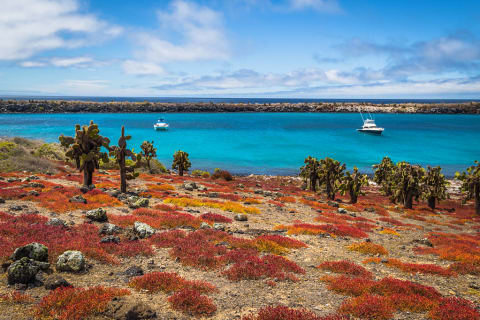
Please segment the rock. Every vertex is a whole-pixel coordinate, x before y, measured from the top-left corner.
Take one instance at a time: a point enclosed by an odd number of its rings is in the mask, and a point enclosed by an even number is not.
[[[270,191],[264,191],[263,194],[265,196],[271,196],[274,194]]]
[[[100,241],[100,243],[112,243],[112,242],[117,244],[120,243],[120,238],[117,236],[111,235],[110,235],[103,237]]]
[[[0,204],[4,204],[5,202],[5,200],[4,199],[0,197]]]
[[[140,222],[134,222],[134,226],[133,229],[136,234],[141,238],[147,238],[154,234],[155,233],[155,229],[148,225],[148,224]]]
[[[225,231],[225,226],[223,224],[219,223],[214,223],[213,225],[213,229],[221,231]]]
[[[79,188],[79,190],[83,193],[87,193],[87,192],[92,190],[95,189],[95,185],[94,184],[90,184],[92,185],[86,186],[84,185]]]
[[[86,218],[92,221],[101,222],[107,222],[108,220],[107,213],[106,215],[106,210],[102,208],[98,208],[96,209],[90,210],[86,212]]]
[[[185,190],[192,191],[195,189],[197,189],[197,186],[195,182],[185,182],[182,186]]]
[[[109,223],[104,223],[106,224],[103,224],[99,231],[99,234],[104,235],[112,235],[120,232],[121,230],[121,228],[113,224]]]
[[[37,191],[33,190],[31,191],[30,191],[26,194],[28,195],[35,196],[39,196],[40,195]]]
[[[83,254],[79,251],[66,251],[61,255],[59,256],[56,265],[57,272],[58,271],[75,272],[79,272],[85,269],[85,259]]]
[[[37,182],[30,182],[32,183],[28,183],[27,186],[28,187],[36,188],[40,188],[42,189],[46,187],[42,184]]]
[[[428,238],[423,238],[425,239],[416,239],[412,241],[412,242],[428,246],[429,247],[433,247],[433,245]]]
[[[332,201],[328,201],[327,204],[332,207],[338,208],[339,206],[340,205],[336,202]]]
[[[121,193],[121,191],[117,189],[112,189],[114,190],[110,190],[106,192],[108,194],[113,197],[117,198]]]
[[[145,198],[137,198],[139,199],[133,202],[128,206],[133,209],[134,209],[142,207],[148,207],[149,205],[149,199]]]
[[[124,275],[129,276],[127,277],[131,277],[140,276],[144,274],[144,273],[142,268],[138,266],[131,266],[125,270]]]
[[[208,223],[204,222],[202,222],[200,226],[200,229],[210,229],[210,225]]]
[[[263,194],[263,190],[259,189],[257,189],[253,191],[255,192],[253,193],[258,194]]]
[[[9,207],[9,210],[12,211],[22,211],[26,206],[25,207],[23,206],[17,205],[13,205]]]
[[[338,213],[343,214],[347,214],[347,210],[343,208],[338,208],[337,211]]]
[[[207,191],[208,190],[205,186],[201,185],[198,186],[198,191]]]
[[[247,215],[243,214],[237,214],[234,216],[234,220],[239,221],[248,221],[248,219]]]
[[[372,207],[368,207],[363,210],[365,211],[375,213],[375,208]]]
[[[220,195],[216,192],[210,192],[206,194],[207,197],[212,198],[218,198],[219,196]]]
[[[237,188],[243,189],[246,187],[244,185],[240,183],[240,184],[237,185]]]
[[[22,284],[26,284],[33,283],[36,279],[36,274],[40,271],[40,267],[35,263],[35,261],[26,257],[24,257],[17,261],[16,261],[9,266],[7,270],[7,278],[8,284],[12,285],[18,283]]]
[[[22,180],[18,178],[8,178],[7,181],[9,183],[15,182],[19,182]]]
[[[38,261],[43,262],[48,262],[48,249],[45,245],[38,243],[34,242],[21,247],[16,248],[12,256],[12,260],[16,261],[21,259],[25,257]]]
[[[80,195],[75,195],[77,196],[73,196],[70,200],[69,198],[69,202],[78,203],[82,203],[86,204],[87,202],[87,201],[84,197]]]
[[[126,301],[122,298],[114,298],[107,306],[104,314],[109,318],[117,320],[143,320],[156,319],[157,317],[156,313],[148,306],[142,303],[130,303]]]
[[[56,275],[51,275],[45,279],[44,284],[45,289],[50,290],[54,290],[60,287],[71,287],[72,285],[62,277],[60,275],[54,274]]]
[[[53,218],[46,222],[46,225],[58,226],[67,227],[67,225],[66,221],[59,218]]]

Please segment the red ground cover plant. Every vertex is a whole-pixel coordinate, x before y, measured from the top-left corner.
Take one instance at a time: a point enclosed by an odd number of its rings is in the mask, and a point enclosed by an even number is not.
[[[382,246],[381,245],[370,242],[360,242],[358,243],[354,243],[347,247],[349,249],[347,250],[356,251],[364,254],[377,255],[388,255],[388,251]]]
[[[170,230],[168,231],[163,232],[159,233],[156,233],[149,238],[149,242],[155,246],[159,248],[166,248],[173,247],[178,240],[182,238],[186,238],[187,233],[181,230]]]
[[[295,309],[280,305],[275,307],[269,306],[263,308],[258,311],[258,314],[254,315],[253,314],[243,317],[242,320],[347,320],[348,318],[344,316],[340,315],[333,315],[322,317],[318,316],[312,312],[305,309]]]
[[[50,292],[34,309],[34,314],[35,318],[45,320],[49,319],[66,320],[80,320],[92,315],[100,313],[105,309],[107,305],[113,298],[121,296],[129,295],[130,291],[126,289],[95,287],[86,289],[80,288],[64,287],[66,288],[58,288]]]
[[[0,303],[14,304],[15,303],[28,303],[33,302],[33,298],[29,295],[15,290],[8,293],[2,294],[0,294]]]
[[[32,242],[38,242],[46,245],[49,249],[49,258],[52,263],[56,258],[66,250],[79,250],[89,257],[105,263],[119,263],[118,257],[129,257],[139,255],[143,255],[148,256],[153,254],[150,245],[144,241],[133,241],[123,240],[118,244],[106,244],[100,243],[101,236],[98,233],[98,228],[90,224],[80,224],[68,229],[58,226],[46,225],[48,218],[37,215],[25,215],[15,216],[0,212],[0,260],[6,260],[13,252],[16,248]]]
[[[406,263],[401,261],[397,259],[388,259],[386,265],[390,267],[394,267],[408,273],[420,273],[427,274],[438,275],[446,277],[454,276],[455,274],[451,268],[444,268],[440,266],[433,264],[426,264]]]
[[[303,242],[292,238],[279,235],[262,235],[258,237],[257,236],[256,240],[260,239],[274,242],[283,247],[291,249],[292,248],[296,248],[294,249],[307,247],[307,245]]]
[[[318,225],[303,223],[286,226],[284,225],[277,226],[275,229],[287,229],[287,234],[307,234],[311,235],[324,234],[329,234],[333,236],[348,236],[356,238],[368,238],[368,236],[365,232],[358,228],[352,226],[339,224],[333,225],[330,224]]]
[[[338,311],[342,314],[359,318],[364,319],[379,320],[383,320],[392,319],[394,310],[387,298],[380,296],[368,294],[346,300],[340,307]]]
[[[480,313],[476,310],[474,305],[470,301],[460,298],[452,297],[444,298],[440,300],[437,306],[432,309],[429,313],[429,317],[434,320],[480,320]]]
[[[187,289],[196,291],[200,293],[208,293],[217,291],[217,288],[213,285],[207,282],[201,281],[190,281],[180,277],[177,273],[163,272],[152,272],[144,275],[132,278],[129,283],[129,286],[137,290],[145,290],[149,293],[155,293],[160,292],[169,293]]]
[[[200,219],[190,214],[179,212],[168,212],[157,210],[143,208],[134,210],[131,215],[109,215],[109,221],[122,227],[128,227],[133,225],[137,221],[149,224],[151,226],[157,229],[171,229],[179,227],[187,226],[195,228],[199,228],[201,221]]]
[[[372,273],[363,267],[349,261],[344,260],[342,261],[330,261],[324,262],[317,267],[318,268],[323,270],[327,270],[336,273],[340,273],[355,277],[362,277],[370,279],[373,277]]]
[[[205,213],[200,216],[201,219],[205,221],[212,222],[226,223],[230,223],[234,221],[233,220],[229,218],[219,214],[211,213]]]
[[[212,300],[208,297],[200,294],[198,291],[189,289],[184,289],[172,295],[168,300],[170,304],[173,309],[178,310],[190,316],[197,317],[210,317],[215,313],[217,309],[215,305]]]
[[[276,199],[276,200],[281,202],[284,203],[296,203],[296,201],[295,197],[289,196],[283,196]]]

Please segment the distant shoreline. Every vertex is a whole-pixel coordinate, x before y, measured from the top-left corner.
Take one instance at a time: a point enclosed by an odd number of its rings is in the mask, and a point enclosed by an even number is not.
[[[152,102],[144,101],[140,102],[122,101],[102,102],[92,101],[56,100],[29,100],[1,99],[0,104],[0,113],[7,114],[30,113],[223,113],[246,112],[259,112],[278,113],[282,112],[319,113],[355,113],[361,110],[365,112],[378,113],[425,114],[480,114],[480,102],[476,101],[456,103],[420,103],[416,102],[406,103],[380,103],[358,102],[306,102],[290,103],[281,102],[269,103],[217,102]]]

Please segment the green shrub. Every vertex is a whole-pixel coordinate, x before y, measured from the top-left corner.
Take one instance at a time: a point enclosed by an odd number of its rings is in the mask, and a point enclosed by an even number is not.
[[[16,148],[17,149],[18,148],[17,144],[14,143],[10,141],[4,141],[0,142],[0,160],[4,160],[7,159],[13,155]]]
[[[202,177],[206,178],[210,177],[210,173],[208,171],[198,170],[200,169],[197,169],[193,170],[191,174],[193,175],[191,176]]]
[[[53,160],[63,160],[65,159],[64,154],[58,144],[50,143],[51,144],[45,143],[44,143],[34,151],[34,155],[38,157],[45,158]]]

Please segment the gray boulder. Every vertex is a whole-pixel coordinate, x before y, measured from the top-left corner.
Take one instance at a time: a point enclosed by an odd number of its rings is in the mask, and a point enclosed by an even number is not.
[[[138,222],[134,222],[134,226],[133,229],[136,235],[138,235],[139,238],[147,238],[151,236],[155,233],[155,229],[148,225],[148,224],[140,222],[136,221]]]
[[[52,218],[45,224],[47,225],[58,226],[67,227],[67,225],[66,221],[59,218]]]
[[[61,255],[59,256],[56,265],[57,272],[58,271],[75,272],[79,272],[85,269],[85,259],[83,254],[79,251],[66,251]]]
[[[347,210],[343,208],[339,208],[338,207],[337,212],[341,214],[346,214],[347,212]]]
[[[92,221],[101,222],[107,222],[108,220],[107,214],[105,209],[101,208],[97,208],[97,209],[90,210],[86,212],[86,218]]]
[[[27,284],[35,282],[37,273],[41,270],[40,266],[35,262],[37,261],[24,257],[17,261],[16,261],[9,266],[7,270],[7,278],[8,284],[12,285],[17,283],[22,284]]]
[[[25,257],[29,258],[33,260],[44,262],[48,262],[48,249],[45,245],[38,243],[34,242],[21,247],[20,247],[16,249],[15,250],[12,256],[12,260],[16,261],[21,259]]]
[[[100,243],[116,243],[116,244],[120,243],[120,239],[118,236],[110,235],[109,235],[102,238],[101,237]]]
[[[202,222],[200,226],[200,229],[210,229],[210,225],[208,223],[204,222]]]
[[[121,228],[113,224],[109,223],[104,223],[106,224],[103,224],[99,231],[99,234],[104,235],[113,235],[120,232],[121,230]]]
[[[225,226],[223,224],[219,223],[214,223],[213,225],[213,229],[221,231],[225,231]]]
[[[80,195],[76,195],[69,199],[69,202],[78,203],[82,203],[86,204],[87,202],[87,201],[84,197]]]
[[[234,220],[239,221],[248,221],[248,219],[247,215],[243,214],[237,214],[234,216]]]
[[[130,202],[130,203],[129,207],[133,209],[139,208],[142,207],[148,207],[149,205],[149,199],[145,198],[139,198],[133,202]]]
[[[192,191],[195,189],[197,189],[197,186],[195,182],[185,182],[183,185],[183,187],[185,190]]]
[[[60,275],[54,274],[56,275],[52,275],[46,278],[44,284],[45,289],[50,290],[54,290],[60,287],[71,287],[72,285],[62,277]]]

